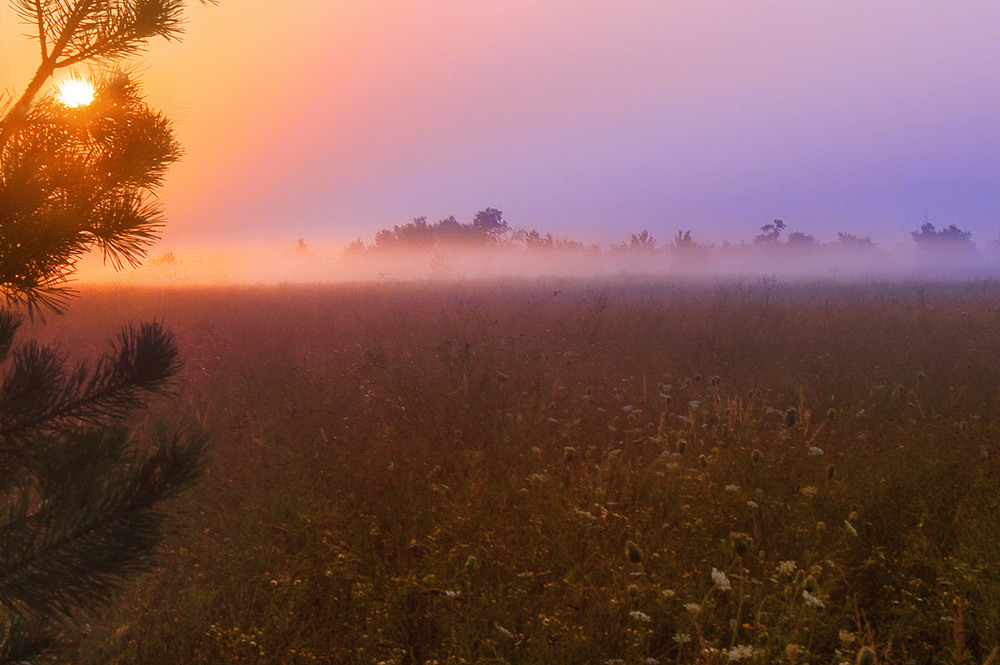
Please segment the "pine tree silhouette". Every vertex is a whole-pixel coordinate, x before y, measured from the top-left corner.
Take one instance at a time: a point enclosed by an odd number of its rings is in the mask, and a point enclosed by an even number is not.
[[[161,503],[198,479],[206,443],[200,434],[162,431],[142,438],[129,420],[154,397],[169,391],[180,364],[174,337],[157,322],[123,327],[103,357],[92,363],[71,365],[56,348],[16,338],[26,316],[64,309],[73,293],[67,283],[78,257],[96,248],[115,266],[138,265],[157,236],[163,216],[151,194],[180,153],[168,120],[145,104],[139,87],[128,73],[107,69],[116,59],[138,53],[151,38],[178,38],[185,5],[181,0],[15,0],[12,4],[22,20],[34,29],[40,52],[40,66],[22,94],[14,103],[0,101],[0,290],[8,306],[0,314],[0,664],[34,662],[53,654],[61,644],[67,621],[110,603],[116,588],[131,575],[151,567],[153,548],[161,541],[166,517]],[[96,60],[105,72],[94,76],[95,98],[89,105],[72,108],[41,90],[54,72],[62,68]]]

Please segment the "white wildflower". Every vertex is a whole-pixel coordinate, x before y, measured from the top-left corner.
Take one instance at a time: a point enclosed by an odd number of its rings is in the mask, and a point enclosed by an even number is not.
[[[819,456],[824,454],[824,452],[820,447],[813,446],[808,449],[808,455],[813,456]]]
[[[748,659],[753,657],[753,647],[750,645],[739,645],[732,648],[727,654],[730,661],[738,661],[746,658]]]
[[[508,639],[514,639],[514,635],[511,631],[495,622],[494,624],[496,630],[504,637]]]
[[[759,508],[759,504],[752,500],[747,500],[746,505],[750,508],[755,509]]]
[[[779,575],[791,575],[795,574],[797,567],[796,562],[792,560],[788,560],[784,561],[781,561],[776,568],[776,573]]]
[[[658,659],[651,657],[647,657],[644,661],[644,665],[660,665],[660,661]]]
[[[688,603],[684,605],[685,610],[692,614],[696,614],[700,612],[702,608],[700,604],[694,603]]]
[[[811,497],[817,495],[819,491],[817,487],[813,486],[808,486],[800,488],[800,493],[805,496]]]
[[[826,608],[823,602],[815,596],[810,593],[807,590],[803,589],[802,596],[808,606],[816,607],[820,609]]]
[[[661,590],[661,595],[665,598],[670,598],[675,596],[676,594],[674,590],[670,589],[666,589],[662,591]]]
[[[691,636],[686,633],[677,633],[672,636],[673,641],[679,644],[683,644],[691,642]]]
[[[652,621],[651,617],[647,614],[643,612],[639,611],[631,611],[629,614],[632,619],[646,623],[648,623]]]
[[[725,573],[720,571],[713,567],[711,573],[711,575],[715,588],[721,591],[727,591],[731,590],[731,584]]]
[[[725,491],[730,492],[738,492],[740,488],[739,485],[733,484],[729,484],[724,487]]]

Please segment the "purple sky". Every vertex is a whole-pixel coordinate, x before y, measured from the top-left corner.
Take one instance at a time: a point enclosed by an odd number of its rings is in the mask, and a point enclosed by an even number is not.
[[[887,246],[905,242],[926,217],[940,227],[956,222],[982,244],[999,238],[1000,216],[1000,2],[649,1],[465,0],[225,0],[217,7],[192,6],[188,36],[181,44],[157,44],[141,63],[151,101],[174,119],[187,153],[161,192],[170,218],[162,246],[275,242],[343,242],[425,214],[432,222],[453,213],[464,223],[486,205],[501,208],[511,224],[599,242],[618,241],[643,228],[666,241],[678,229],[692,229],[697,240],[750,240],[758,227],[776,217],[825,241],[844,231],[870,235]],[[2,88],[22,88],[35,47],[18,39],[12,11],[0,8]]]

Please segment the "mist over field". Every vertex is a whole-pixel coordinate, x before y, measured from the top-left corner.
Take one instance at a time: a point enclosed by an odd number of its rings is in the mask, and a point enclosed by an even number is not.
[[[771,277],[846,280],[868,279],[931,280],[956,280],[994,278],[1000,275],[1000,247],[927,250],[919,247],[884,248],[877,246],[854,248],[833,244],[802,248],[743,245],[703,246],[679,250],[674,247],[641,248],[584,246],[567,249],[527,249],[519,247],[473,247],[447,246],[352,253],[337,245],[288,244],[284,246],[269,245],[153,252],[149,260],[139,268],[117,271],[103,264],[98,254],[80,261],[79,282],[176,286],[244,284],[315,283],[426,280],[450,280],[560,276],[581,278],[629,275],[684,279],[701,278],[713,279]]]

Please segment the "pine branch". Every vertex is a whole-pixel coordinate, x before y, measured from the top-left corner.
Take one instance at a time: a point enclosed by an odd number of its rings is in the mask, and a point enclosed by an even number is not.
[[[72,616],[77,610],[93,611],[107,603],[111,595],[130,574],[151,568],[154,545],[160,542],[166,517],[156,506],[194,482],[200,474],[205,442],[199,435],[167,437],[161,434],[155,453],[109,474],[104,462],[94,456],[81,456],[81,462],[54,486],[60,487],[58,495],[43,497],[42,507],[31,515],[12,515],[0,529],[0,606],[18,617]],[[108,431],[79,430],[73,443],[86,449],[127,448],[131,445],[126,431],[120,429]],[[94,490],[94,483],[100,483],[103,489],[86,502],[87,492]],[[84,505],[66,500],[67,494],[82,500]],[[95,437],[104,440],[95,444]]]
[[[23,322],[23,317],[16,313],[10,310],[0,309],[0,364],[4,361],[13,345],[16,334]]]
[[[58,636],[46,625],[39,621],[28,621],[15,617],[0,627],[0,665],[24,665],[28,663],[38,663],[50,656],[56,651],[58,644]]]
[[[135,408],[142,405],[149,395],[164,392],[179,368],[179,355],[172,335],[158,322],[142,323],[139,327],[126,326],[112,343],[112,349],[99,361],[92,373],[82,364],[70,373],[61,372],[57,380],[61,385],[54,389],[51,381],[47,386],[46,394],[58,393],[39,407],[19,412],[15,409],[10,410],[7,421],[0,428],[0,438],[7,441],[6,451],[17,450],[27,438],[46,432],[54,432],[82,423],[97,425],[119,421]],[[47,378],[55,376],[38,369],[37,376]],[[17,405],[23,403],[12,399],[9,404]],[[22,394],[12,390],[12,397]],[[41,354],[32,357],[44,360]],[[22,442],[12,447],[11,442]]]

